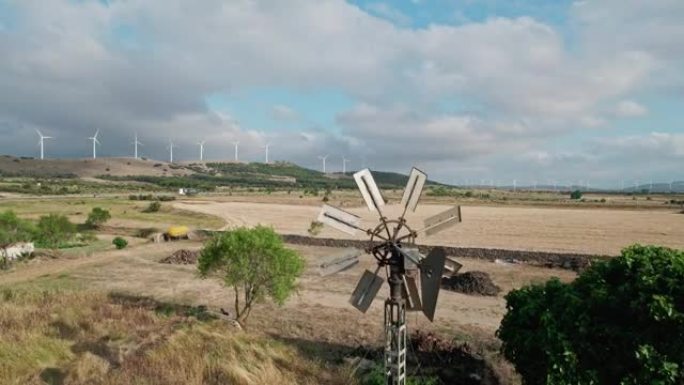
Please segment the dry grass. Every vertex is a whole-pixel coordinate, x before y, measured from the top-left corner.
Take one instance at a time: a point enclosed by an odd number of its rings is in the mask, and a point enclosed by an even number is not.
[[[201,320],[187,312],[192,309],[175,306],[161,306],[154,301],[81,290],[68,280],[43,281],[12,288],[0,288],[0,376],[0,384],[87,384],[91,385],[130,384],[152,385],[157,384],[238,384],[242,385],[275,384],[354,384],[352,370],[345,366],[332,366],[305,358],[295,348],[268,338],[239,331],[220,320]]]

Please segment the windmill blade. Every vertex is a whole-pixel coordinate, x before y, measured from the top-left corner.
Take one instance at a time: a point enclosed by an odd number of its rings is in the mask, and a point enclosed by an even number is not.
[[[355,173],[354,178],[358,186],[363,198],[367,205],[370,211],[376,211],[380,212],[381,208],[385,203],[381,193],[377,186],[369,169],[365,169]]]
[[[428,218],[424,220],[425,227],[422,231],[428,236],[433,235],[461,222],[461,210],[460,206],[456,206],[443,212]]]
[[[423,254],[421,254],[417,248],[406,248],[400,250],[404,258],[404,268],[408,273],[408,271],[416,269],[422,260],[426,258]],[[457,274],[462,267],[462,265],[454,259],[447,256],[445,259],[444,269],[443,273],[443,277],[447,278]]]
[[[365,271],[359,281],[350,299],[350,304],[365,314],[383,284],[384,280],[377,275],[378,268],[375,273],[368,270]]]
[[[402,197],[401,203],[404,208],[404,213],[408,210],[415,211],[425,183],[427,179],[427,175],[420,170],[414,167],[411,171],[407,184]]]
[[[439,247],[434,247],[426,258],[421,261],[420,268],[420,276],[422,307],[423,312],[430,321],[433,321],[443,273],[446,257],[444,248]]]
[[[323,205],[323,206],[316,221],[323,223],[348,234],[352,235],[356,234],[356,230],[360,229],[359,225],[360,221],[360,217],[330,205]]]
[[[419,278],[419,274],[417,270],[407,271],[403,278],[403,284],[402,295],[405,300],[406,305],[408,311],[417,311],[422,310],[422,304],[420,296],[420,291],[418,286]]]
[[[446,257],[445,262],[443,276],[447,278],[456,275],[463,265],[458,262],[450,257]]]
[[[342,254],[335,255],[324,258],[319,265],[319,274],[322,276],[328,276],[351,268],[359,262],[359,257],[362,253],[361,249],[351,248],[346,248]]]

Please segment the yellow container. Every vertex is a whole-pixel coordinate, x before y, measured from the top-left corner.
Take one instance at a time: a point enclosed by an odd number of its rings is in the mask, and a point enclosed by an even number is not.
[[[189,229],[187,226],[172,226],[167,230],[167,234],[171,237],[178,238],[187,236]]]

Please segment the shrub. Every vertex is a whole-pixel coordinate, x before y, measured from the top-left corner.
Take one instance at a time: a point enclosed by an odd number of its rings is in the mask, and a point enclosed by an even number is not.
[[[142,228],[136,230],[134,236],[136,237],[143,238],[147,238],[152,234],[160,232],[161,231],[155,228]]]
[[[301,274],[305,266],[303,258],[295,251],[285,247],[281,238],[272,228],[258,226],[254,228],[241,228],[217,235],[206,242],[198,261],[198,268],[201,277],[205,278],[215,272],[227,286],[232,286],[235,292],[235,300],[234,307],[237,321],[244,326],[254,304],[265,300],[268,296],[279,305],[283,304],[296,288],[295,281]]]
[[[13,211],[10,210],[0,213],[0,245],[3,245],[16,242],[26,242],[32,240],[34,229],[30,223],[17,217]]]
[[[114,244],[117,249],[121,249],[125,248],[128,244],[128,243],[124,238],[120,237],[115,237],[112,242],[112,244]]]
[[[581,199],[583,195],[581,191],[579,190],[575,190],[570,193],[570,198],[574,200],[579,200]]]
[[[497,333],[503,342],[502,351],[505,357],[513,363],[527,385],[555,384],[559,385],[582,384],[657,384],[668,385],[683,384],[684,377],[684,252],[661,247],[634,245],[622,251],[622,255],[605,262],[596,263],[580,275],[574,282],[566,284],[554,279],[545,284],[528,286],[511,292],[506,296],[508,310]]]
[[[57,248],[69,243],[73,238],[76,232],[76,226],[70,222],[66,216],[57,214],[48,214],[50,215],[40,217],[37,225],[35,238],[38,247]]]
[[[161,208],[161,203],[158,201],[153,201],[142,211],[145,213],[151,213],[158,212]]]
[[[325,225],[321,222],[317,221],[313,220],[315,221],[312,221],[308,230],[307,230],[310,235],[314,236],[318,235],[321,231]]]
[[[108,210],[103,209],[99,207],[94,207],[88,216],[85,223],[88,227],[92,228],[96,228],[102,225],[108,221],[111,217],[111,216]]]

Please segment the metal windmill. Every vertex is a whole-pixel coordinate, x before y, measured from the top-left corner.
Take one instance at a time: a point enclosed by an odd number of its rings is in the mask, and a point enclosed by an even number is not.
[[[360,217],[335,207],[324,204],[317,220],[343,232],[353,235],[359,230],[367,234],[370,239],[366,252],[374,257],[377,263],[375,271],[365,270],[350,299],[351,304],[359,310],[365,313],[380,289],[384,281],[378,274],[381,270],[385,270],[390,288],[390,296],[385,300],[384,315],[385,349],[384,366],[388,385],[404,385],[406,381],[406,362],[407,342],[406,311],[422,311],[429,320],[433,322],[442,276],[454,275],[462,266],[446,256],[442,247],[434,247],[427,256],[420,255],[414,241],[419,234],[432,235],[461,222],[461,214],[459,205],[424,220],[424,229],[415,231],[408,224],[405,218],[406,212],[416,210],[427,175],[414,167],[410,174],[401,202],[403,213],[398,219],[389,219],[383,215],[384,199],[374,180],[370,170],[364,169],[354,174],[354,178],[369,210],[379,213],[379,223],[373,227],[364,230],[360,224]],[[320,273],[324,276],[345,270],[357,264],[362,250],[348,249],[341,255],[329,257],[320,266]]]

